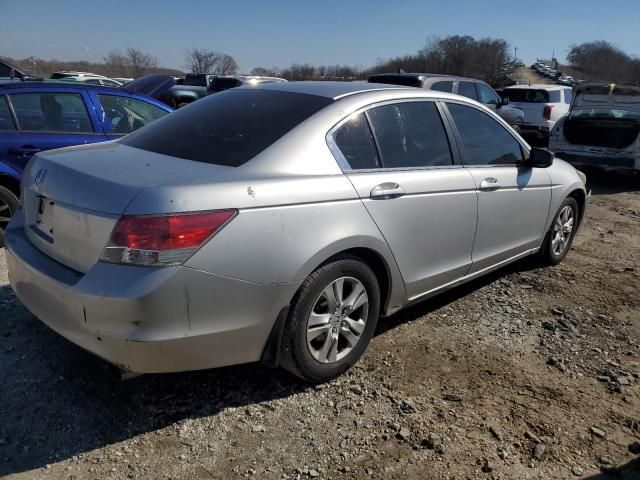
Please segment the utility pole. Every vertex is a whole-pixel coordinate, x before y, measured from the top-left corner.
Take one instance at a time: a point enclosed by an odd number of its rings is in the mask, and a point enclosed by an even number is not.
[[[518,59],[517,58],[517,53],[518,47],[514,47],[514,60]]]

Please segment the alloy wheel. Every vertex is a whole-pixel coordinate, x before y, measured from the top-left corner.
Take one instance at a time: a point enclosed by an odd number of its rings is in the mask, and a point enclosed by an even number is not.
[[[562,254],[569,244],[573,232],[575,216],[573,208],[569,205],[567,205],[560,212],[556,219],[553,230],[551,246],[553,254],[557,256]]]
[[[4,200],[0,197],[0,232],[4,232],[8,224],[11,219],[13,213],[10,205]]]
[[[360,339],[364,331],[368,317],[369,301],[365,287],[360,281],[352,277],[342,277],[333,281],[323,289],[314,304],[307,322],[307,345],[312,356],[320,363],[333,363],[339,361],[351,352]]]

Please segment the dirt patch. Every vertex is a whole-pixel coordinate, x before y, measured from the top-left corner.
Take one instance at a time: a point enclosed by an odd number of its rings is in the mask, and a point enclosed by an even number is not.
[[[392,478],[413,479],[484,478],[492,479],[639,478],[640,467],[628,447],[640,438],[640,236],[640,190],[637,180],[610,176],[598,180],[587,222],[565,262],[554,268],[539,268],[525,261],[400,313],[382,322],[365,358],[347,375],[326,385],[309,387],[280,371],[252,365],[185,374],[145,376],[121,383],[107,364],[67,342],[43,326],[20,305],[8,286],[3,249],[0,255],[0,474],[15,478],[213,478]],[[601,472],[616,471],[619,466],[626,472],[616,476]]]

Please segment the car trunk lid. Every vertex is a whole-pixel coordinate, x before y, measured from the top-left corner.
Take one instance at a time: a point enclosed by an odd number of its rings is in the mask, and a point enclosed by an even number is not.
[[[117,221],[134,198],[147,188],[165,183],[215,176],[224,168],[179,160],[163,155],[126,146],[116,142],[107,142],[99,145],[76,147],[40,153],[29,163],[23,177],[22,204],[26,234],[35,246],[55,260],[77,271],[85,273],[96,263]]]
[[[576,96],[570,113],[563,126],[563,133],[568,142],[573,144],[614,149],[624,149],[632,145],[637,139],[640,132],[640,87],[634,86],[601,85],[585,85],[577,89]]]

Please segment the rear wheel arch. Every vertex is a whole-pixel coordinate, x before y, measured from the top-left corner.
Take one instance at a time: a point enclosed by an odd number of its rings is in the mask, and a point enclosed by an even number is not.
[[[351,256],[359,260],[372,269],[378,281],[380,289],[380,311],[382,316],[386,310],[387,303],[391,295],[392,281],[392,275],[387,262],[381,254],[373,249],[368,247],[354,247],[341,250],[327,257],[326,259],[315,265],[310,269],[309,274],[315,271],[319,268],[340,258]],[[299,291],[303,282],[292,298],[290,304],[293,304]]]
[[[16,197],[20,198],[20,182],[12,177],[8,175],[4,174],[0,174],[0,186],[4,187],[11,191]]]

